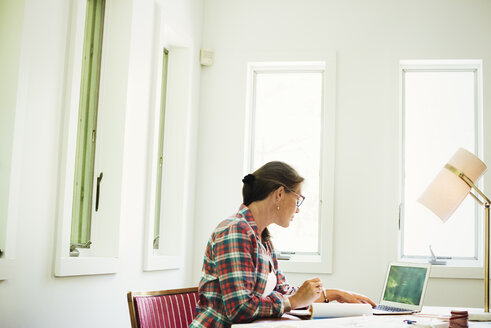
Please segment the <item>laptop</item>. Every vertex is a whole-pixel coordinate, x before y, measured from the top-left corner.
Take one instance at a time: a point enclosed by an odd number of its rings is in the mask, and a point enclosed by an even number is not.
[[[429,263],[406,263],[394,262],[389,264],[380,303],[373,310],[373,315],[380,315],[409,314],[422,311],[423,301],[431,266]]]

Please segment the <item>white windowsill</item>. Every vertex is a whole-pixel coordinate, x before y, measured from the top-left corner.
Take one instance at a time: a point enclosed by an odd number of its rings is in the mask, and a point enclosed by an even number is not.
[[[284,272],[299,273],[332,273],[332,268],[328,265],[322,262],[322,257],[319,255],[294,255],[288,260],[278,260],[280,270]],[[462,279],[483,279],[484,275],[484,270],[482,267],[472,266],[450,266],[432,265],[430,273],[430,278]]]
[[[447,260],[447,265],[437,265],[433,264],[431,267],[430,278],[464,279],[483,279],[484,275],[484,268],[481,266],[480,261],[467,259],[468,260]],[[408,257],[406,258],[400,258],[398,261],[405,262],[428,263],[428,259],[424,260],[420,258],[412,258]]]
[[[183,266],[183,258],[180,256],[170,256],[154,255],[150,255],[146,260],[144,264],[143,269],[145,271],[170,270],[181,269]]]
[[[284,272],[299,273],[332,273],[332,267],[328,261],[322,259],[322,255],[292,255],[289,260],[278,260],[280,270]]]
[[[446,266],[432,265],[430,274],[430,278],[446,278],[469,279],[483,279],[484,275],[484,270],[482,267]]]
[[[101,274],[113,274],[118,272],[119,268],[119,258],[91,257],[64,257],[56,259],[55,268],[55,276],[61,277],[62,276],[94,275]]]

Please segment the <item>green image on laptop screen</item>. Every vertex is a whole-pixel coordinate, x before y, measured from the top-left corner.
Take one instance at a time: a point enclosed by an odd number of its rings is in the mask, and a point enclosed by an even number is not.
[[[415,305],[419,305],[420,300],[424,285],[427,268],[412,267],[391,266],[383,298],[384,301],[388,301],[408,304]]]

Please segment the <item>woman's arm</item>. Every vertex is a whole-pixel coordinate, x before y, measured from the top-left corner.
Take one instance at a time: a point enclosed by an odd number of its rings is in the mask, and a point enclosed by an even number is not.
[[[336,301],[342,303],[365,303],[370,304],[375,307],[377,305],[369,298],[363,295],[347,291],[336,289],[325,289],[328,301]],[[319,303],[325,301],[322,294],[315,302]]]

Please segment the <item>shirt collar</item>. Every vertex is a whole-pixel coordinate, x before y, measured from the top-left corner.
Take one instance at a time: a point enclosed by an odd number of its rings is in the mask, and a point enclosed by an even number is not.
[[[257,225],[255,221],[251,211],[250,210],[246,205],[242,204],[239,209],[238,213],[237,214],[238,217],[243,217],[249,224],[253,230],[256,236],[259,238],[258,229]]]

